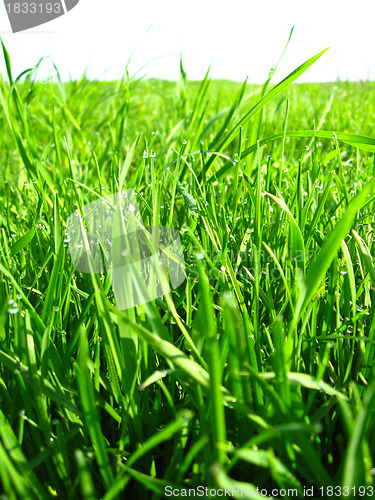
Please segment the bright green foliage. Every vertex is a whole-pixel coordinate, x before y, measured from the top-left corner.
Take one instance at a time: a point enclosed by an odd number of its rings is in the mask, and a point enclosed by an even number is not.
[[[0,485],[7,498],[163,499],[165,487],[225,487],[296,488],[300,496],[304,486],[371,486],[375,446],[373,421],[375,400],[374,361],[375,340],[373,238],[375,198],[373,191],[374,158],[375,88],[374,83],[289,85],[322,54],[310,59],[278,86],[258,86],[221,81],[188,82],[182,63],[180,83],[129,78],[114,83],[81,81],[39,83],[32,70],[13,81],[7,52],[8,76],[0,80],[0,276]],[[111,287],[111,274],[81,274],[72,267],[64,224],[69,215],[100,196],[135,188],[144,224],[171,226],[179,230],[185,253],[188,279],[168,296],[130,310],[118,311]]]

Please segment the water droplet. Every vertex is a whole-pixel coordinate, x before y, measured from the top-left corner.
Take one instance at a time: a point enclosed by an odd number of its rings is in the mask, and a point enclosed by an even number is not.
[[[144,150],[143,154],[143,158],[148,158],[148,154],[146,150]]]
[[[121,256],[123,256],[124,257],[128,255],[128,251],[129,250],[125,249],[121,252]]]
[[[156,157],[156,153],[152,150],[151,149],[150,157],[155,158]]]
[[[80,249],[83,247],[83,244],[81,240],[80,242],[76,244],[76,246],[79,250]]]
[[[187,144],[187,140],[185,139],[183,142],[183,144]]]
[[[61,311],[60,310],[60,309],[57,305],[55,308],[54,306],[54,311],[57,312]]]
[[[134,212],[135,210],[135,206],[131,203],[130,203],[128,208],[130,212]]]
[[[12,299],[11,298],[8,302],[8,309],[7,309],[9,314],[17,314],[19,311],[19,307],[17,303]]]

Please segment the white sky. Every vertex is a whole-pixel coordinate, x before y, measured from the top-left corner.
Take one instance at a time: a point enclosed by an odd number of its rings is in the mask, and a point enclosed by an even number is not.
[[[64,16],[49,23],[23,33],[12,34],[4,5],[0,0],[0,34],[11,57],[14,76],[34,65],[43,56],[51,56],[64,79],[70,77],[80,77],[87,66],[89,78],[112,79],[121,77],[130,54],[135,50],[130,67],[131,74],[150,62],[141,73],[160,78],[177,79],[179,74],[179,54],[182,54],[184,66],[190,79],[202,79],[212,60],[211,77],[244,80],[247,75],[250,82],[264,82],[271,66],[275,64],[284,46],[293,23],[295,28],[291,43],[274,80],[280,80],[306,60],[330,45],[330,50],[301,77],[298,81],[330,81],[338,79],[375,79],[375,0],[235,0],[223,2],[219,0],[145,0],[136,2],[131,0],[80,0],[78,6]],[[50,62],[44,61],[39,72],[40,79],[53,73]],[[4,72],[5,65],[0,61],[0,70]],[[152,62],[155,57],[162,57]]]

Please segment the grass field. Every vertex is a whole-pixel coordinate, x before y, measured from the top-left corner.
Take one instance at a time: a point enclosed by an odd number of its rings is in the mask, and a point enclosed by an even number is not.
[[[373,239],[375,196],[372,192],[374,168],[375,83],[292,84],[318,57],[308,60],[278,86],[268,82],[262,87],[226,81],[189,82],[182,66],[180,82],[136,79],[126,75],[120,82],[61,81],[38,83],[33,70],[16,79],[11,73],[9,56],[4,48],[9,74],[1,76],[0,151],[0,479],[3,498],[157,499],[169,497],[168,485],[187,497],[189,488],[229,489],[240,499],[240,488],[279,489],[283,498],[303,498],[304,488],[313,488],[312,499],[339,496],[370,498],[375,454],[374,406],[375,402],[374,355],[375,340]],[[135,308],[118,311],[111,285],[111,274],[81,274],[74,269],[68,250],[65,222],[70,214],[101,196],[107,196],[122,189],[135,189],[145,224],[171,226],[180,232],[187,267],[187,280],[169,295]]]

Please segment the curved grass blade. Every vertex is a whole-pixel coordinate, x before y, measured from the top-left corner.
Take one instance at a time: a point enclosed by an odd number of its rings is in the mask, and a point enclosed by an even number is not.
[[[317,54],[308,60],[291,73],[270,91],[247,112],[237,123],[232,129],[223,139],[217,147],[217,151],[222,151],[232,140],[236,135],[240,128],[242,127],[255,115],[269,102],[280,93],[284,90],[300,76],[322,56],[326,52],[327,48]],[[213,156],[207,163],[207,171],[212,164],[216,156]]]
[[[259,147],[262,147],[273,142],[287,138],[320,138],[334,140],[334,133],[338,140],[364,151],[373,152],[375,151],[375,138],[367,136],[342,132],[329,131],[309,130],[305,130],[303,131],[288,131],[281,133],[275,134],[259,141]],[[232,162],[228,162],[207,180],[207,183],[218,181],[221,178],[229,173],[236,164]],[[245,158],[256,151],[258,147],[258,143],[254,143],[242,152],[241,159]],[[337,152],[332,152],[329,154],[336,156]]]
[[[277,203],[282,210],[287,214],[290,224],[289,247],[289,253],[291,262],[294,258],[298,267],[304,271],[305,255],[305,248],[302,234],[300,229],[292,214],[287,206],[284,201],[278,198],[271,193],[265,192],[264,194],[268,196]],[[300,255],[302,258],[302,267],[301,262]]]
[[[114,476],[110,464],[104,436],[98,416],[94,390],[87,365],[87,361],[89,357],[88,345],[85,331],[83,327],[80,327],[80,342],[79,363],[76,367],[76,374],[84,417],[85,425],[92,442],[102,478],[107,489],[110,488],[114,481]]]
[[[195,380],[204,387],[209,387],[209,376],[206,370],[201,366],[190,358],[179,349],[169,342],[152,333],[143,327],[133,323],[123,314],[118,313],[123,321],[131,331],[144,340],[157,352],[172,362],[175,367],[183,372],[191,378]]]

